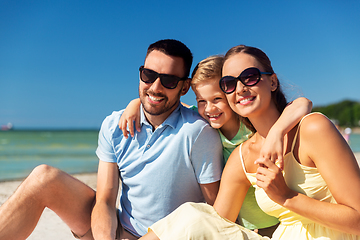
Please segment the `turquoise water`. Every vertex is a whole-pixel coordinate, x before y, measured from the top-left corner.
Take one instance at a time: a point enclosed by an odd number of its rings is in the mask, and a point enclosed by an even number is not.
[[[351,134],[349,139],[349,143],[351,148],[353,152],[360,152],[360,134]]]
[[[98,159],[95,153],[97,143],[98,131],[6,131],[0,133],[0,181],[15,179],[20,179],[26,177],[31,171],[35,167],[41,164],[47,164],[59,168],[71,174],[76,173],[97,172]]]
[[[35,166],[42,164],[47,164],[61,169],[71,174],[76,173],[97,172],[98,159],[95,153],[97,143],[98,131],[11,131],[5,132],[0,131],[0,181],[15,179],[21,179],[27,176]],[[352,134],[350,137],[350,146],[354,152],[360,152],[360,134]]]

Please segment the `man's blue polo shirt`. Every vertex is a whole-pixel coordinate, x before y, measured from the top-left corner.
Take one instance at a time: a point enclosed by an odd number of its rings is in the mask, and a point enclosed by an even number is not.
[[[223,165],[222,146],[218,132],[210,127],[196,112],[179,105],[161,125],[153,131],[141,108],[141,132],[135,132],[135,136],[125,139],[117,124],[123,111],[114,112],[104,120],[99,135],[98,147],[96,153],[101,161],[118,163],[122,187],[119,210],[121,224],[129,231],[136,235],[143,235],[147,232],[147,228],[170,213],[183,203],[188,202],[205,202],[199,185],[215,182],[220,180]]]

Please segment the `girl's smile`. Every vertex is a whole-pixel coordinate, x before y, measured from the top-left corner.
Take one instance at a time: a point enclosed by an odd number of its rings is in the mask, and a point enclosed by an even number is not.
[[[208,121],[213,128],[221,128],[232,116],[233,112],[229,106],[227,102],[225,95],[221,90],[218,84],[218,79],[214,79],[213,81],[211,80],[203,84],[199,84],[195,90],[196,98],[198,105],[198,111],[201,116]]]

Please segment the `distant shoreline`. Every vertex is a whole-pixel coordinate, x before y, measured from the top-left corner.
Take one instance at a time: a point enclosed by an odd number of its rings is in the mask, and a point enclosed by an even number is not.
[[[0,132],[42,132],[40,131],[47,132],[49,131],[60,132],[72,131],[71,132],[81,131],[85,132],[90,131],[98,131],[101,129],[93,128],[87,128],[83,129],[79,128],[43,128],[45,129],[39,128],[14,128],[10,130],[1,130]]]

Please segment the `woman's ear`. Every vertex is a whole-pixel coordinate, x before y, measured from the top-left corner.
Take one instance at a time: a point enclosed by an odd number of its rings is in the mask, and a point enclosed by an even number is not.
[[[279,84],[277,76],[274,72],[270,77],[271,83],[271,91],[275,91],[278,87],[278,82]]]

